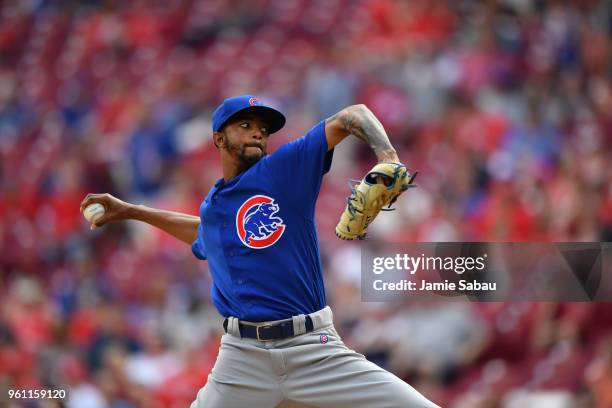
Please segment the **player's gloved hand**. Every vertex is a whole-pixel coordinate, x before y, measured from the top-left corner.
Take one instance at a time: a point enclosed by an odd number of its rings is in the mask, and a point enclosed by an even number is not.
[[[418,172],[410,174],[402,163],[390,163],[382,162],[373,167],[359,183],[351,187],[351,194],[347,200],[347,205],[336,227],[335,232],[338,237],[345,240],[364,239],[368,226],[385,206],[390,209],[391,204],[395,202],[401,193],[411,187],[417,187],[413,182]],[[379,182],[383,178],[384,183]]]
[[[105,209],[104,215],[91,225],[92,229],[102,226],[109,222],[123,220],[130,218],[130,212],[132,205],[117,198],[110,194],[106,193],[104,194],[88,194],[82,201],[80,205],[81,214],[87,206],[95,203],[99,203],[103,205]]]

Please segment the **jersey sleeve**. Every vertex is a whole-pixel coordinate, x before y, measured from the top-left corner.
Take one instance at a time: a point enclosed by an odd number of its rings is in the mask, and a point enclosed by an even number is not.
[[[205,249],[204,243],[202,238],[203,236],[202,224],[201,223],[198,227],[198,231],[197,236],[193,243],[192,244],[192,251],[195,257],[201,260],[205,260],[207,259],[207,255]]]
[[[295,207],[312,211],[314,217],[314,207],[321,185],[323,176],[330,170],[333,154],[333,148],[329,152],[325,132],[325,121],[321,121],[301,137],[285,144],[269,156],[266,162],[268,173],[274,180],[281,191],[291,198]]]

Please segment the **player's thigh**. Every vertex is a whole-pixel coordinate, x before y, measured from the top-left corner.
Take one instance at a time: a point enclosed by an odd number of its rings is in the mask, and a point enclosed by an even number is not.
[[[196,399],[192,404],[191,408],[242,407],[250,407],[256,406],[267,407],[275,407],[282,399],[276,376],[272,369],[268,350],[255,347],[239,339],[234,338],[226,334],[222,339],[218,356],[212,371],[209,376],[207,384],[199,391]]]
[[[410,385],[366,359],[360,354],[346,348],[333,329],[328,329],[328,341],[324,344],[308,344],[300,347],[305,354],[295,360],[296,365],[286,381],[288,398],[316,407],[324,408],[363,407],[392,408],[436,408],[437,405],[428,400]]]
[[[268,389],[253,389],[248,386],[240,384],[228,384],[220,383],[210,377],[208,383],[198,392],[196,400],[191,404],[191,408],[225,408],[230,407],[241,408],[266,407],[273,408],[277,406],[283,398],[279,391]]]
[[[388,408],[437,408],[438,406],[427,399],[414,388],[397,377],[366,360],[360,360],[354,356],[343,353],[335,356],[316,370],[311,370],[313,379],[292,383],[290,397],[291,399],[319,408],[367,407]],[[323,368],[326,364],[329,368]]]

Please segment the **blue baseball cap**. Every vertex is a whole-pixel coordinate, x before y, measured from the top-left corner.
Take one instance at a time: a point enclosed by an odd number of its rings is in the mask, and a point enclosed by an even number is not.
[[[213,132],[217,132],[235,115],[241,112],[251,111],[263,118],[269,127],[269,134],[275,133],[283,127],[286,121],[285,116],[279,111],[271,107],[264,105],[259,99],[252,95],[241,95],[225,99],[217,108],[214,112],[212,118],[212,126]]]

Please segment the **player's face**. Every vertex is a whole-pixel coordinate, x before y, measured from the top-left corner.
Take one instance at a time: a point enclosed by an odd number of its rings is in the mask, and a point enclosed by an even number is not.
[[[262,158],[267,152],[267,145],[269,134],[267,125],[262,119],[255,115],[251,114],[246,114],[237,117],[225,126],[222,132],[223,136],[221,142],[221,147],[226,149],[229,154],[240,161],[244,165],[252,165]]]

